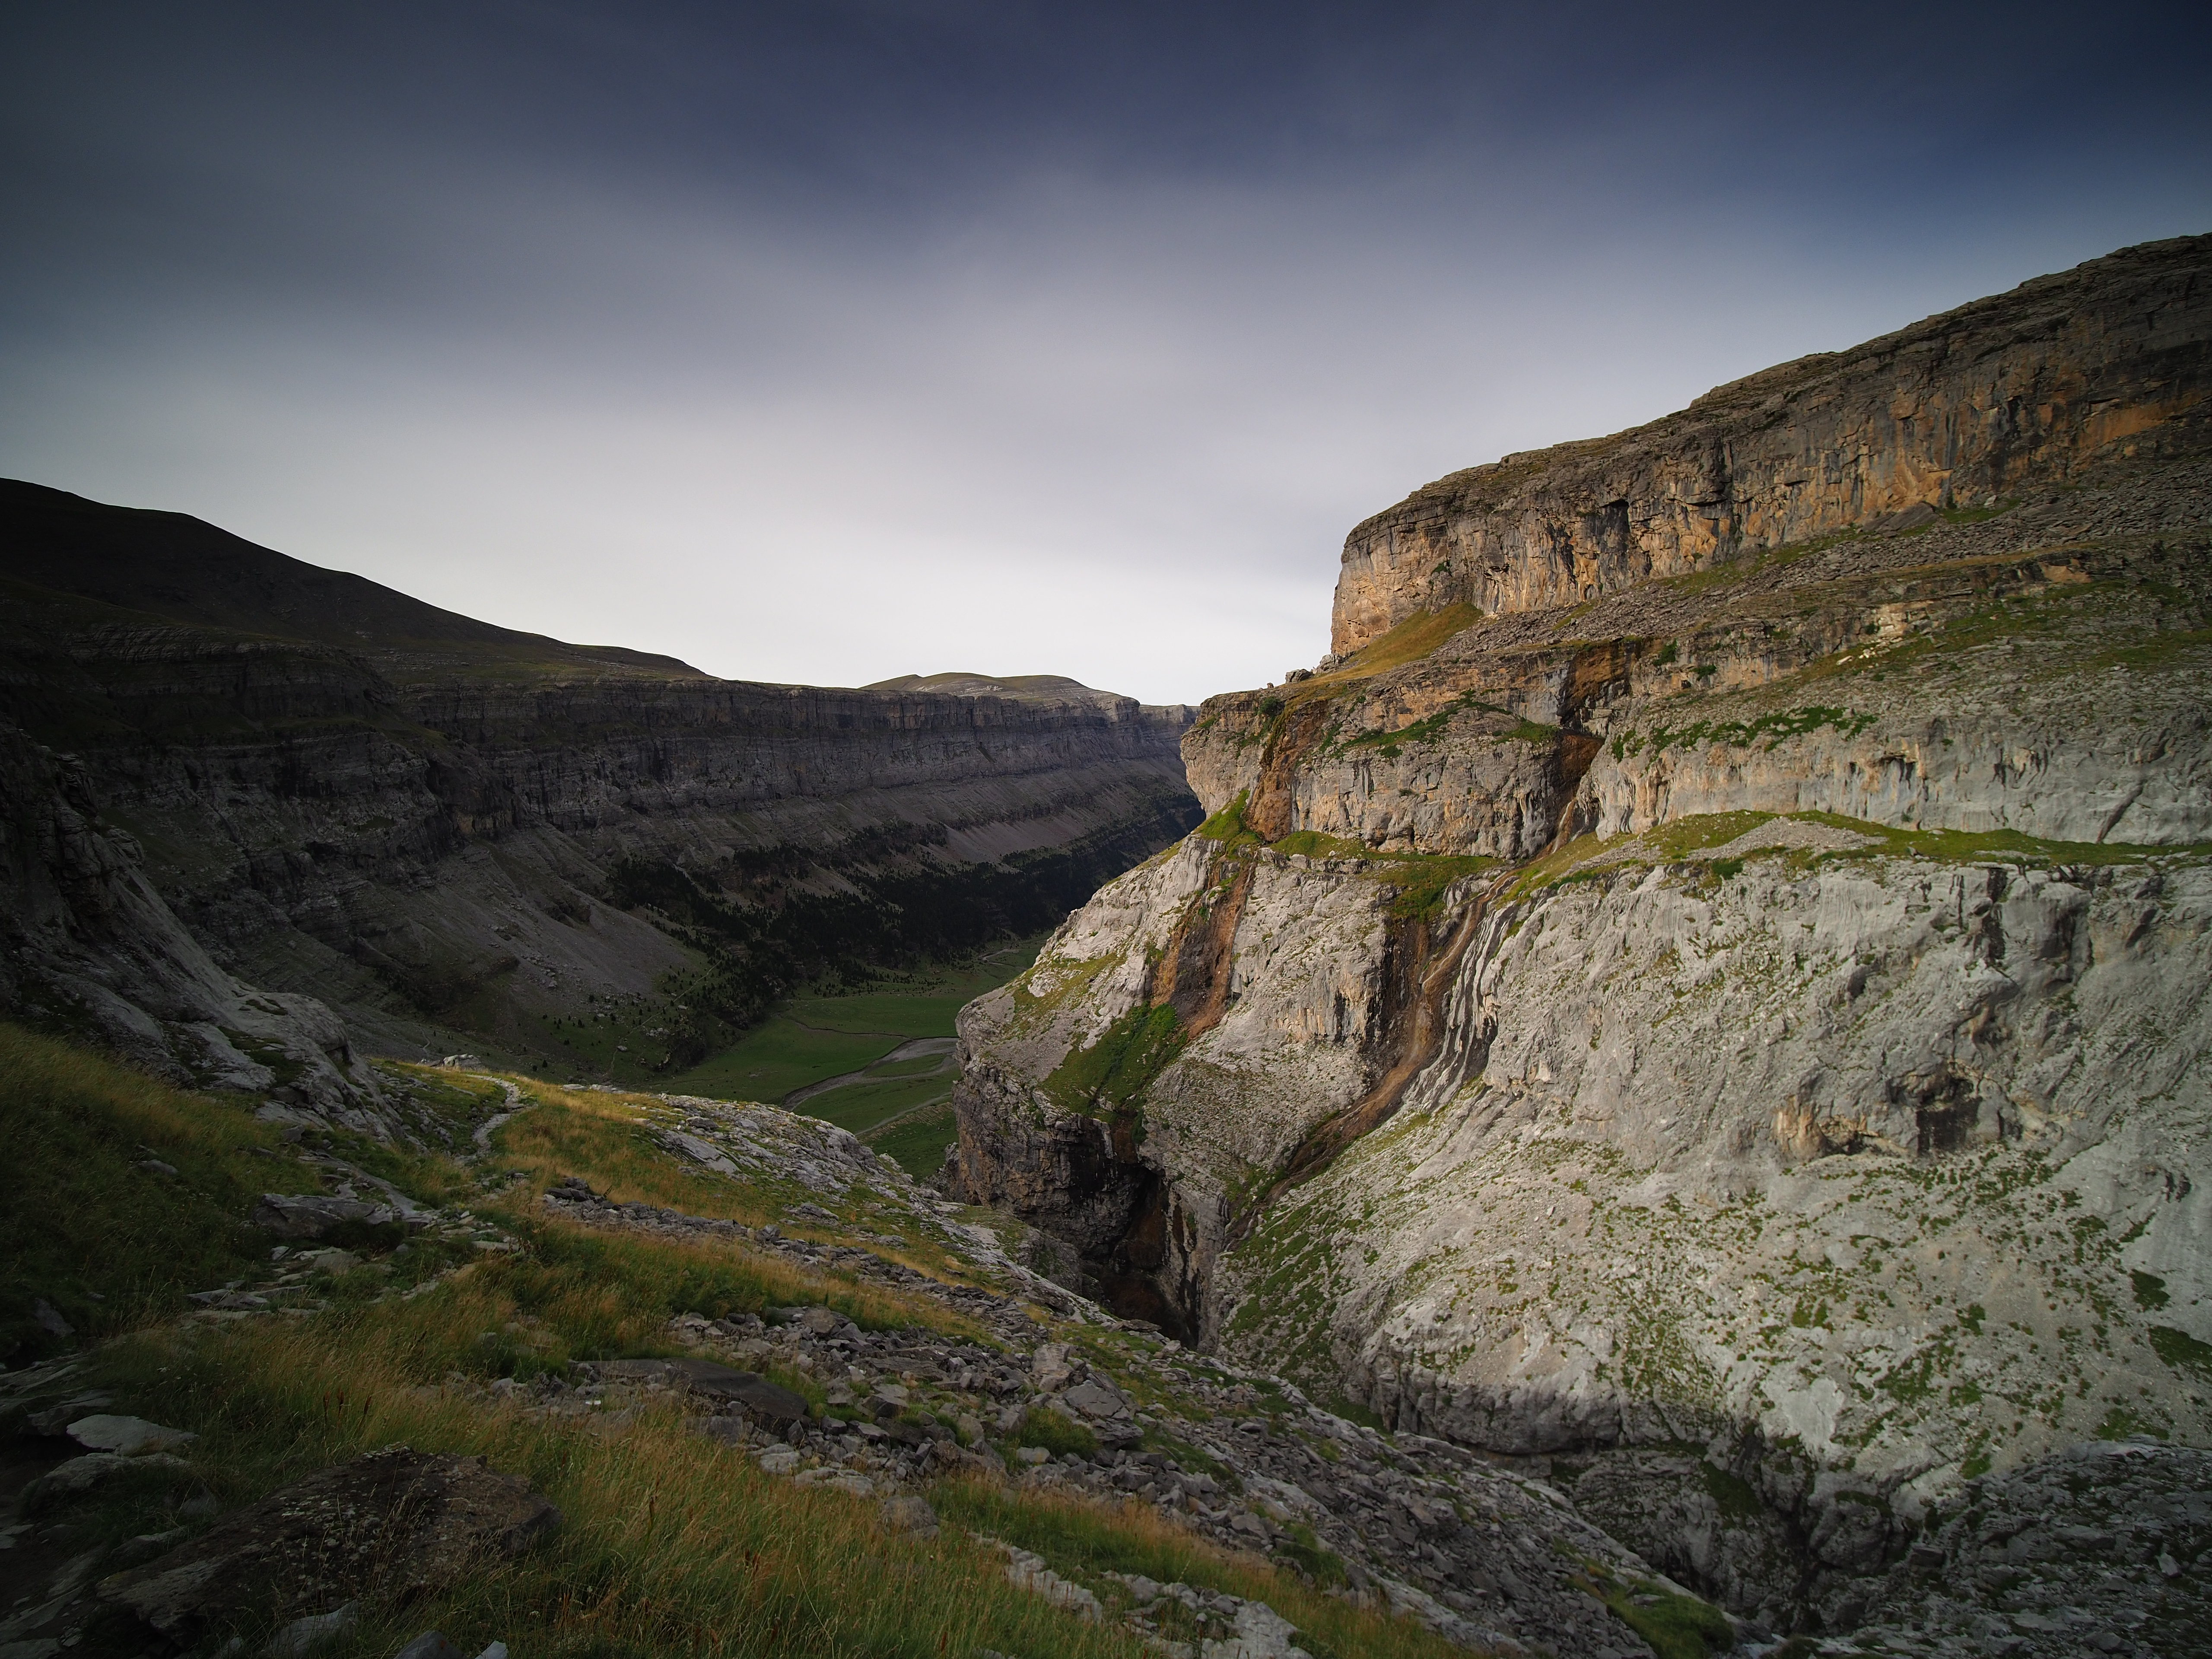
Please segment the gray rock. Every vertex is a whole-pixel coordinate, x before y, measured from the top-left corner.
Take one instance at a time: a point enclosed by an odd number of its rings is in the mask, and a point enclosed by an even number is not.
[[[358,1604],[349,1602],[321,1614],[304,1616],[292,1620],[278,1629],[264,1650],[272,1659],[299,1659],[314,1649],[346,1634],[358,1621]]]
[[[33,1319],[41,1328],[55,1337],[65,1339],[75,1334],[74,1328],[58,1311],[45,1297],[34,1297],[33,1304]]]
[[[85,1492],[120,1475],[160,1471],[178,1474],[190,1470],[184,1460],[165,1452],[149,1452],[132,1456],[99,1451],[63,1462],[26,1486],[22,1501],[27,1504],[43,1502],[57,1496]]]
[[[935,1536],[939,1530],[939,1520],[933,1508],[921,1498],[902,1494],[886,1499],[879,1508],[879,1520],[885,1530],[896,1534],[927,1537]]]
[[[465,1656],[439,1631],[434,1629],[423,1632],[407,1644],[393,1656],[393,1659],[466,1659]]]
[[[1103,1419],[1129,1416],[1131,1408],[1126,1397],[1108,1382],[1096,1374],[1067,1389],[1061,1397],[1065,1404],[1091,1418]]]
[[[147,1451],[163,1451],[196,1441],[197,1434],[157,1425],[137,1417],[94,1413],[68,1424],[68,1436],[89,1449],[131,1456]]]
[[[389,1224],[399,1218],[398,1212],[388,1206],[356,1200],[315,1195],[263,1194],[252,1214],[253,1224],[279,1237],[291,1238],[319,1238],[347,1222],[374,1226]]]
[[[96,1588],[100,1599],[131,1611],[164,1633],[185,1640],[208,1620],[252,1613],[283,1618],[370,1590],[390,1595],[426,1593],[452,1584],[486,1559],[518,1553],[559,1523],[559,1512],[523,1480],[494,1472],[483,1459],[426,1455],[397,1445],[309,1476],[233,1515],[145,1566],[110,1576]]]
[[[668,1362],[672,1373],[684,1381],[693,1393],[734,1405],[761,1420],[782,1428],[805,1421],[811,1410],[804,1397],[755,1373],[742,1371],[703,1360],[688,1358]]]

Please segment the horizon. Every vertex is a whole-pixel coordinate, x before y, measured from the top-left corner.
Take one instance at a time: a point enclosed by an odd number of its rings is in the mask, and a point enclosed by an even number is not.
[[[2212,228],[2212,112],[2201,98],[2207,26],[2176,5],[2114,8],[2086,40],[2060,9],[1892,8],[1850,36],[1734,5],[1668,15],[1589,5],[1541,15],[1459,8],[1042,8],[1009,3],[632,9],[489,0],[457,8],[107,7],[8,23],[5,197],[19,247],[0,282],[0,472],[114,504],[187,513],[259,544],[507,629],[674,656],[720,678],[854,688],[908,674],[1058,675],[1158,705],[1263,684],[1321,657],[1344,533],[1430,480],[1474,465],[1641,424],[1771,363],[1847,346],[2126,246]],[[2066,123],[1993,120],[1991,112],[2057,108]],[[1899,52],[1911,38],[1955,42],[1948,54]]]

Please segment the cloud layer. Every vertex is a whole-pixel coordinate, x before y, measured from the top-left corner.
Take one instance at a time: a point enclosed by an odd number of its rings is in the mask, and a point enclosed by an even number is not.
[[[1453,467],[1653,417],[1737,374],[1863,337],[2116,246],[2212,224],[2203,26],[2180,8],[2118,9],[2085,41],[2075,11],[1917,7],[1800,28],[1751,9],[1558,10],[876,3],[759,8],[500,3],[338,9],[88,7],[17,19],[0,36],[3,207],[21,248],[0,270],[0,471],[110,500],[188,510],[280,549],[509,626],[672,653],[733,677],[839,684],[948,668],[1062,672],[1162,702],[1261,682],[1322,651],[1338,548],[1350,524]]]

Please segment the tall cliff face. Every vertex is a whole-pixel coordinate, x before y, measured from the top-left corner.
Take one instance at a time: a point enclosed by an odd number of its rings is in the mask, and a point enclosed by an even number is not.
[[[2212,324],[2201,237],[2141,246],[1934,318],[1846,352],[1809,356],[1717,389],[1679,414],[1621,434],[1517,455],[1445,477],[1355,528],[1347,538],[1334,606],[1333,650],[1354,652],[1419,614],[1464,602],[1492,615],[1550,610],[1901,513],[1961,507],[2069,481],[2081,465],[2118,447],[2149,457],[2200,449],[2211,386],[2201,344]]]
[[[221,974],[330,1003],[368,1046],[404,1054],[487,1042],[520,1055],[560,1052],[554,1023],[595,999],[640,999],[675,972],[692,988],[641,1071],[711,1039],[709,1016],[738,1022],[799,977],[1048,927],[1103,881],[1186,830],[1197,817],[1176,749],[1191,715],[1064,683],[1015,684],[1000,695],[830,690],[720,682],[672,660],[511,634],[245,544],[187,519],[111,509],[23,484],[5,489],[7,668],[0,705],[33,773],[64,771],[115,845],[131,842],[136,879]],[[19,948],[15,1001],[40,1006],[45,978]]]
[[[1861,491],[1861,517],[1690,562],[1607,565],[1587,596],[1555,538],[1486,543],[1485,606],[1423,589],[1424,611],[1378,613],[1358,649],[1274,688],[1210,699],[1183,748],[1208,823],[1072,916],[1028,975],[966,1011],[958,1180],[1065,1238],[1079,1272],[1123,1307],[1425,1431],[1550,1465],[1583,1510],[1670,1571],[1770,1620],[1846,1627],[1882,1600],[1922,1516],[1982,1477],[2104,1436],[2212,1437],[2212,436],[2186,392],[2212,370],[2212,238],[2129,252],[1910,330],[1843,362],[2002,360],[2008,385],[2100,388],[2127,420],[2039,416],[2033,464],[2051,483],[1899,508]],[[1919,429],[1844,422],[1839,398],[1759,426],[1760,443],[1862,479],[1911,475]],[[1611,444],[1556,450],[1515,473],[1526,501],[1579,501]],[[1376,565],[1348,559],[1338,617],[1367,614]],[[2149,380],[2180,389],[2163,420],[2142,416]],[[2155,376],[2142,362],[2143,316],[2162,342]]]

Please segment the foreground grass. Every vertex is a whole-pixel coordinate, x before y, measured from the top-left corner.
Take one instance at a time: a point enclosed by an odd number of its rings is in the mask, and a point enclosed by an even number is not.
[[[42,1298],[81,1333],[97,1337],[179,1311],[186,1292],[226,1282],[265,1254],[268,1243],[246,1225],[258,1193],[313,1190],[318,1182],[281,1148],[276,1129],[256,1121],[240,1098],[197,1095],[172,1089],[127,1066],[16,1026],[0,1024],[0,1146],[6,1146],[10,1198],[0,1210],[0,1358],[14,1366],[59,1346],[36,1319],[36,1304]]]
[[[941,1482],[932,1494],[942,1516],[1043,1556],[1062,1571],[1087,1581],[1109,1601],[1116,1592],[1109,1573],[1146,1576],[1161,1582],[1180,1582],[1267,1603],[1299,1627],[1302,1643],[1318,1658],[1341,1652],[1424,1657],[1464,1652],[1409,1621],[1381,1620],[1352,1602],[1330,1595],[1255,1556],[1230,1552],[1194,1534],[1139,1500],[1111,1507],[1072,1495],[1019,1492],[995,1483],[972,1480]]]
[[[641,1102],[539,1088],[538,1104],[499,1131],[501,1168],[529,1165],[538,1177],[474,1203],[474,1217],[501,1223],[500,1248],[479,1250],[462,1230],[424,1236],[318,1287],[319,1311],[223,1319],[172,1319],[183,1289],[270,1270],[264,1241],[240,1231],[240,1212],[262,1185],[266,1128],[235,1103],[181,1092],[48,1040],[0,1028],[0,1080],[12,1144],[40,1160],[6,1213],[10,1286],[51,1296],[78,1252],[110,1285],[106,1340],[67,1385],[111,1390],[112,1407],[193,1431],[186,1470],[143,1469],[38,1516],[66,1527],[75,1551],[177,1527],[177,1503],[205,1486],[228,1510],[328,1466],[388,1444],[477,1456],[533,1481],[564,1513],[559,1531],[519,1560],[487,1563],[462,1583],[403,1605],[370,1595],[355,1630],[317,1651],[325,1659],[379,1659],[426,1627],[440,1627],[466,1652],[501,1638],[526,1659],[629,1659],[629,1656],[1039,1656],[1132,1659],[1150,1651],[1131,1630],[1085,1622],[1007,1580],[1004,1555],[970,1530],[1027,1547],[1116,1607],[1127,1601],[1106,1571],[1135,1571],[1265,1600],[1310,1633],[1316,1659],[1426,1659],[1451,1650],[1418,1627],[1325,1595],[1285,1567],[1203,1543],[1157,1510],[969,1478],[928,1492],[949,1524],[933,1540],[886,1533],[876,1502],[765,1476],[741,1451],[687,1433],[677,1407],[617,1415],[533,1413],[487,1385],[563,1370],[571,1359],[669,1353],[672,1314],[726,1315],[824,1303],[872,1327],[924,1325],[972,1339],[965,1320],[927,1298],[799,1267],[741,1243],[605,1233],[544,1218],[536,1196],[556,1171],[711,1215],[744,1189],[686,1172],[640,1133]],[[133,1626],[106,1612],[83,1631],[85,1654],[132,1651]],[[131,1160],[149,1146],[180,1170],[178,1177],[146,1176]],[[771,1371],[781,1379],[823,1405],[813,1378]],[[217,1628],[194,1651],[212,1654],[233,1632]],[[440,1177],[458,1188],[476,1177],[457,1164]],[[240,1630],[257,1652],[267,1632]]]
[[[364,1343],[360,1328],[241,1327],[187,1342],[150,1334],[110,1357],[109,1379],[201,1438],[193,1460],[228,1505],[245,1502],[314,1470],[388,1444],[487,1457],[496,1468],[526,1475],[562,1510],[563,1525],[550,1540],[518,1561],[488,1565],[464,1584],[403,1607],[371,1603],[355,1633],[322,1651],[330,1659],[387,1654],[421,1629],[437,1626],[469,1652],[495,1638],[534,1659],[650,1655],[933,1656],[990,1648],[1014,1653],[1133,1656],[1144,1650],[1127,1633],[1085,1625],[1009,1584],[994,1554],[957,1534],[922,1541],[884,1534],[872,1502],[793,1486],[761,1474],[743,1454],[687,1435],[675,1415],[648,1415],[614,1433],[589,1420],[550,1422],[481,1403],[463,1391],[426,1385],[425,1369],[465,1340],[482,1309],[474,1292],[453,1297],[444,1310],[442,1338],[420,1348]],[[111,1528],[141,1523],[127,1512],[107,1516]]]

